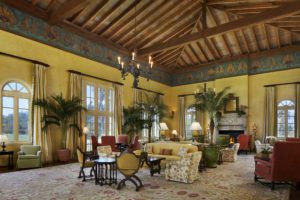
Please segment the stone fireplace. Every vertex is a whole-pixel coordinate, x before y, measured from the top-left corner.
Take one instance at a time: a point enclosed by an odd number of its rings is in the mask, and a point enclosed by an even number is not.
[[[236,113],[225,113],[221,118],[218,123],[217,130],[218,130],[217,133],[221,135],[224,134],[230,135],[230,139],[232,143],[236,143],[238,135],[243,134],[247,134],[247,119],[246,115],[238,116],[238,114]]]

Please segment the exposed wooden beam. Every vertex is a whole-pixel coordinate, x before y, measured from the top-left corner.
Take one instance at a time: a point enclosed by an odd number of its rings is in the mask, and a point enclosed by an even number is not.
[[[48,14],[43,10],[35,6],[34,6],[30,3],[24,0],[18,0],[20,1],[12,0],[1,0],[1,2],[3,2],[8,5],[13,7],[23,12],[26,12],[36,17],[46,20],[50,19],[49,18]]]
[[[178,70],[173,72],[175,73],[179,73],[186,72],[186,70],[193,71],[199,70],[199,68],[204,67],[213,66],[211,65],[216,65],[224,63],[236,61],[240,59],[246,58],[250,58],[252,59],[264,57],[277,55],[285,53],[289,53],[297,51],[300,51],[300,45],[294,45],[292,46],[287,46],[275,49],[272,49],[258,52],[247,54],[234,56],[222,59],[222,60],[215,61],[203,64],[191,65],[185,65],[185,66],[184,70]]]
[[[51,13],[49,21],[50,24],[56,24],[64,19],[69,17],[75,14],[86,7],[91,1],[91,0],[73,0],[71,1],[67,1],[60,6],[57,10]]]
[[[86,15],[86,20],[82,22],[81,26],[83,27],[81,28],[86,28],[92,20],[93,21],[102,11],[102,10],[104,7],[109,1],[110,0],[105,0],[101,2],[87,17]]]
[[[260,25],[262,26],[262,30],[264,35],[266,39],[267,48],[270,49],[270,43],[269,38],[265,24]]]
[[[255,31],[254,27],[249,27],[249,29],[251,33],[253,36],[256,46],[256,50],[259,51],[261,50],[259,42]]]
[[[139,55],[143,55],[171,48],[192,42],[206,37],[210,37],[221,34],[224,34],[231,31],[239,30],[239,29],[251,26],[262,23],[265,23],[273,20],[282,18],[296,14],[300,12],[300,2],[295,2],[293,3],[288,3],[281,6],[277,8],[267,10],[266,12],[261,13],[251,16],[243,18],[215,27],[210,28],[202,31],[198,33],[194,33],[177,39],[174,39],[162,44],[156,44],[152,46],[139,50]]]
[[[247,53],[250,53],[250,49],[247,40],[246,42],[245,34],[242,28],[241,30],[239,30],[241,34],[244,45],[246,47]]]

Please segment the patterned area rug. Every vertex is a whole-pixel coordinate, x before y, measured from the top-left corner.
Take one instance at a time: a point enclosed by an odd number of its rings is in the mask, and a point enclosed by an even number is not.
[[[106,200],[131,200],[164,199],[181,200],[186,199],[209,200],[278,200],[287,199],[288,193],[288,186],[277,186],[276,191],[271,191],[269,187],[264,186],[258,183],[254,183],[253,178],[254,164],[253,155],[240,155],[236,163],[225,163],[219,166],[215,169],[209,169],[203,173],[199,173],[199,180],[192,184],[188,184],[166,181],[164,177],[164,173],[151,177],[149,169],[145,168],[139,171],[138,175],[142,180],[145,186],[139,192],[135,192],[134,187],[130,182],[121,190],[116,190],[116,186],[103,186],[95,185],[93,181],[82,182],[77,178],[79,167],[77,163],[51,167],[13,172],[0,175],[0,200],[19,200],[23,199],[44,200],[56,200],[60,199],[73,200],[101,199]],[[123,178],[118,173],[118,179]]]

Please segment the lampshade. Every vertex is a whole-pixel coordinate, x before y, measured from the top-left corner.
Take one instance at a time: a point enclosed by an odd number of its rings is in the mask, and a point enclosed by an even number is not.
[[[86,134],[89,132],[89,128],[88,127],[84,127],[83,129],[83,133]]]
[[[172,133],[174,135],[178,135],[177,131],[175,130],[173,130]]]
[[[190,128],[190,130],[195,131],[193,130],[198,130],[196,131],[201,130],[202,130],[202,128],[199,122],[193,122]]]
[[[8,142],[8,138],[7,135],[0,135],[0,142],[2,143],[3,142],[7,143]]]
[[[160,123],[160,130],[164,131],[165,130],[169,130],[167,124],[163,122],[164,123]]]

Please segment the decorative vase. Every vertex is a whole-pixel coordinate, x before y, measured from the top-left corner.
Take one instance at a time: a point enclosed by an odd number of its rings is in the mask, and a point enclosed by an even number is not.
[[[203,154],[205,161],[206,167],[211,168],[215,168],[217,167],[218,157],[219,156],[218,147],[214,146],[207,146],[209,147],[205,147],[203,152],[204,156]]]
[[[71,154],[69,149],[59,149],[58,151],[57,149],[58,160],[62,162],[66,162],[70,161],[71,157]]]

